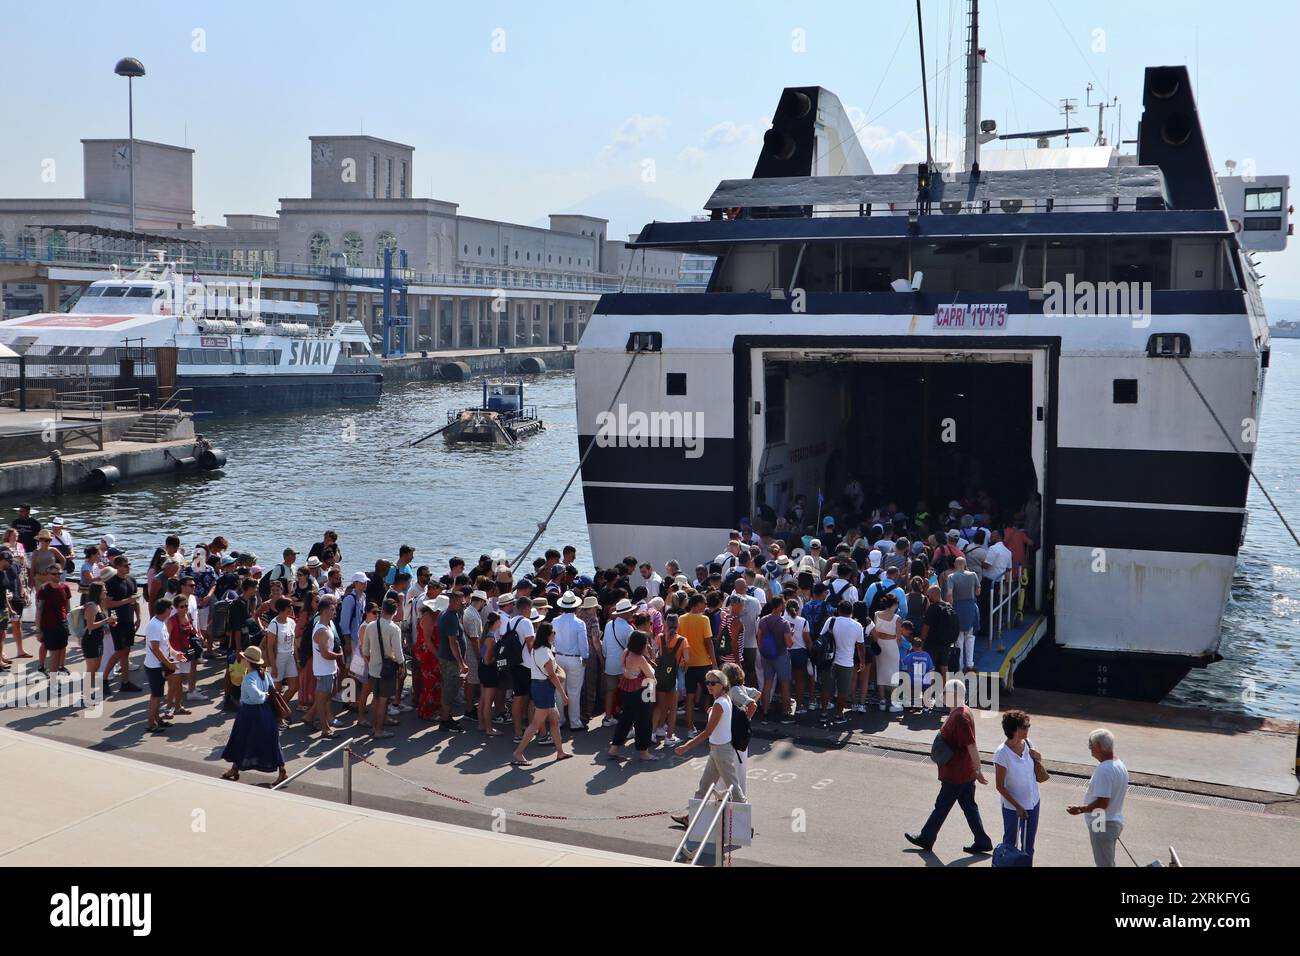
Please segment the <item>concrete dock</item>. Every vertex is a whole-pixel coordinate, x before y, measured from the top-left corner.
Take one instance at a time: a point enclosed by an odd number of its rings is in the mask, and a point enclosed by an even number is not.
[[[24,411],[0,409],[0,498],[16,498],[85,490],[94,486],[96,469],[115,468],[121,480],[178,472],[178,460],[196,456],[197,452],[193,419],[179,413],[158,413],[157,440],[129,440],[152,425],[152,412],[105,411],[98,420],[60,418],[54,410],[37,408]]]
[[[117,865],[171,867],[179,864],[213,866],[301,866],[372,865],[379,856],[390,866],[447,865],[561,867],[668,866],[663,862],[456,826],[253,787],[243,787],[204,775],[127,760],[0,728],[0,755],[8,782],[6,807],[0,814],[0,866],[74,866]]]
[[[505,375],[530,371],[524,366],[530,359],[542,362],[548,371],[572,370],[575,351],[574,346],[538,346],[507,349],[502,348],[452,349],[411,353],[404,356],[382,359],[385,385],[403,382],[446,379],[445,367],[449,365],[463,364],[468,373],[474,375],[482,374]]]
[[[1084,824],[1063,809],[1080,801],[1093,765],[1086,748],[1087,731],[1103,723],[1116,733],[1118,754],[1130,767],[1133,784],[1126,806],[1125,842],[1141,863],[1167,858],[1172,845],[1186,866],[1291,865],[1300,857],[1300,808],[1293,772],[1296,725],[1225,717],[1202,720],[1201,713],[1018,691],[1013,704],[1033,714],[1033,738],[1054,778],[1044,785],[1036,865],[1092,865]],[[336,741],[319,741],[295,725],[281,736],[290,774],[349,737],[355,741],[354,802],[360,806],[490,832],[494,823],[517,836],[666,861],[681,834],[666,817],[682,810],[703,765],[698,751],[685,760],[661,749],[658,763],[610,763],[603,759],[611,731],[594,728],[568,742],[578,758],[556,765],[550,749],[534,746],[529,768],[509,767],[510,735],[488,741],[475,731],[449,736],[405,713],[393,740],[374,741],[347,722]],[[905,723],[874,712],[855,716],[848,731],[832,733],[811,724],[756,724],[748,777],[757,837],[753,847],[735,851],[734,865],[988,865],[988,857],[968,857],[959,850],[969,838],[959,812],[951,816],[933,853],[920,853],[903,842],[902,833],[920,828],[938,790],[927,754],[939,718],[919,716]],[[217,781],[233,715],[218,711],[219,668],[206,663],[199,686],[207,698],[164,735],[150,736],[143,729],[147,701],[142,693],[111,697],[97,716],[71,708],[11,707],[0,711],[0,727],[128,760],[197,773]],[[332,801],[342,800],[342,755],[334,755],[287,788],[294,793]],[[978,800],[987,830],[998,840],[1000,819],[996,792],[979,787]],[[977,719],[977,735],[986,763],[1002,737],[997,719]],[[26,799],[0,805],[0,830],[32,815]],[[229,794],[270,782],[269,776],[245,772],[238,784],[219,782]]]

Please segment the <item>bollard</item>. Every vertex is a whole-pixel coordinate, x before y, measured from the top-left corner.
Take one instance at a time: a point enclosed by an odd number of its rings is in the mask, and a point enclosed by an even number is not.
[[[349,748],[344,750],[343,773],[343,785],[345,801],[346,805],[352,805],[352,754]]]

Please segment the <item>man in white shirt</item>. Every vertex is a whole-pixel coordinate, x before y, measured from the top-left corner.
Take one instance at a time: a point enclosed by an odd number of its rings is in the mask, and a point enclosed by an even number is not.
[[[401,629],[393,620],[397,607],[396,600],[386,599],[382,607],[380,620],[363,626],[360,637],[366,641],[369,674],[374,691],[371,718],[372,737],[376,739],[386,739],[394,737],[392,733],[383,729],[386,724],[396,724],[396,720],[388,715],[387,704],[397,692],[396,676],[383,677],[384,659],[396,662],[401,660],[403,655]],[[396,671],[390,665],[390,671]]]
[[[71,557],[73,543],[71,535],[66,529],[62,518],[56,516],[51,523],[50,529],[52,537],[51,542],[51,547],[56,549],[66,557]]]
[[[557,661],[565,673],[565,689],[568,699],[567,726],[571,731],[586,731],[586,726],[581,717],[582,690],[585,678],[586,660],[590,652],[590,644],[587,624],[578,618],[574,612],[581,607],[583,601],[571,591],[566,591],[557,602],[557,607],[563,612],[553,620],[554,631],[553,646]],[[562,719],[561,727],[566,727],[566,721]]]
[[[986,582],[1000,582],[1011,568],[1013,560],[1013,554],[1003,541],[1002,532],[996,530],[990,533],[991,543],[988,548],[982,568],[982,575]]]
[[[642,580],[641,584],[645,587],[647,600],[661,595],[663,587],[663,579],[661,575],[654,571],[652,565],[648,562],[642,562],[639,567]]]
[[[845,714],[853,689],[855,674],[865,668],[865,632],[863,626],[851,617],[852,605],[847,602],[841,602],[836,614],[828,617],[822,629],[822,634],[830,634],[834,643],[834,660],[829,681],[825,682],[823,690],[823,710],[829,710],[830,689],[834,686],[836,701],[836,709],[833,715],[828,715],[826,723],[844,723],[847,719]]]
[[[729,540],[726,550],[715,557],[714,562],[719,565],[724,579],[731,571],[740,566],[740,553],[741,545],[738,535]]]
[[[479,673],[479,665],[481,661],[480,646],[484,622],[483,610],[487,601],[487,594],[480,590],[472,590],[462,613],[462,627],[465,640],[465,661],[467,666],[466,685],[466,713],[471,714],[478,714],[478,701],[481,691]]]
[[[828,599],[833,606],[840,603],[847,603],[850,607],[859,600],[859,593],[857,589],[851,582],[850,576],[852,572],[847,564],[841,563],[837,568],[837,577],[828,582],[829,592]]]
[[[1091,778],[1085,796],[1086,804],[1067,807],[1068,814],[1085,816],[1096,867],[1115,867],[1115,848],[1123,829],[1123,806],[1129,781],[1127,768],[1114,754],[1114,736],[1108,729],[1096,729],[1089,736],[1089,751],[1099,763]]]
[[[175,657],[170,646],[166,624],[172,612],[171,599],[159,598],[152,607],[153,613],[145,629],[145,653],[143,662],[150,690],[148,705],[147,728],[152,733],[162,732],[170,723],[170,718],[163,718],[161,712],[165,679],[170,670],[175,670]]]
[[[601,654],[603,665],[602,669],[605,694],[605,716],[601,727],[613,727],[617,721],[613,714],[618,685],[622,670],[623,654],[627,647],[633,629],[626,617],[634,612],[635,606],[625,597],[614,606],[612,619],[606,623],[602,631]]]

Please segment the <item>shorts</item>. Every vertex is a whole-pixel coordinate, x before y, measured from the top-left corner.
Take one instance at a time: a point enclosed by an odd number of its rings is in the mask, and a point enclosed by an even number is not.
[[[467,663],[467,674],[465,679],[468,684],[475,685],[480,684],[479,673],[479,667],[477,663]]]
[[[617,694],[619,687],[619,682],[621,679],[621,673],[612,674],[602,673],[602,691],[604,695]]]
[[[677,679],[676,692],[680,695],[684,695],[686,691],[686,669],[679,669]]]
[[[763,658],[765,673],[774,672],[776,679],[781,682],[789,682],[791,678],[792,666],[790,653],[783,653],[774,658]]]
[[[162,698],[164,694],[165,675],[162,667],[144,667],[151,698]]]
[[[67,648],[69,640],[69,630],[66,623],[62,623],[54,627],[41,627],[41,642],[48,651],[59,651]]]
[[[807,670],[808,656],[808,651],[805,649],[791,649],[788,654],[791,666],[792,673],[806,674]]]
[[[685,673],[685,692],[688,694],[695,694],[697,690],[703,687],[707,674],[710,669],[708,665],[688,667]]]
[[[115,648],[118,651],[128,650],[134,646],[136,636],[134,628],[129,629],[131,630],[118,629],[111,631]]]
[[[397,683],[396,676],[389,678],[377,677],[367,674],[367,680],[371,683],[374,695],[379,698],[390,699],[394,698],[397,694]]]
[[[318,697],[319,695],[332,696],[334,691],[336,675],[333,673],[325,675],[316,675],[315,680],[316,681],[314,695]]]
[[[491,664],[480,663],[477,668],[477,674],[478,680],[482,687],[492,689],[496,688],[500,685],[502,670],[495,662]]]
[[[176,670],[174,673],[188,675],[191,671],[191,662],[183,657],[175,663]]]
[[[282,680],[297,677],[299,673],[295,657],[292,652],[278,652],[276,656],[276,665],[277,679]]]
[[[103,652],[104,641],[102,633],[85,633],[81,640],[81,648],[83,658],[90,660],[96,659],[101,657]]]
[[[510,665],[511,680],[514,692],[516,696],[530,697],[531,693],[531,685],[532,681],[530,668],[522,665]]]
[[[556,705],[556,693],[554,684],[549,681],[533,680],[530,675],[530,694],[535,707],[542,710],[553,709]]]
[[[441,664],[441,688],[442,698],[449,706],[458,696],[460,692],[461,680],[459,668],[454,660],[447,661],[443,660]]]
[[[833,668],[833,676],[836,695],[843,698],[849,698],[852,692],[855,672],[854,667],[835,664]]]

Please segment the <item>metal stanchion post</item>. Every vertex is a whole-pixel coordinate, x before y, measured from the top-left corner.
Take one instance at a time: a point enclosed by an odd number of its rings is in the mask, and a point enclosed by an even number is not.
[[[344,749],[343,772],[343,785],[346,805],[352,805],[352,797],[353,793],[352,780],[352,755],[350,749]]]

